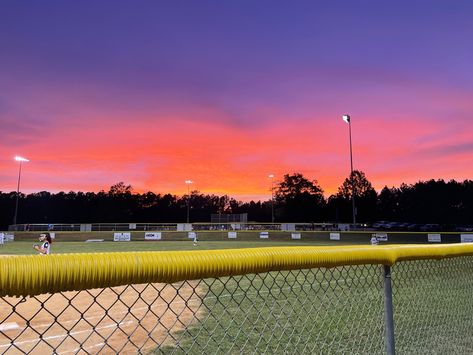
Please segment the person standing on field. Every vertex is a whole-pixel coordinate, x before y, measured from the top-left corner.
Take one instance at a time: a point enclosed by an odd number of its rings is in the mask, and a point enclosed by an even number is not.
[[[47,234],[40,234],[39,241],[42,242],[41,246],[37,244],[34,244],[33,248],[41,255],[49,255],[51,252],[51,245],[52,241],[50,236],[49,233]]]

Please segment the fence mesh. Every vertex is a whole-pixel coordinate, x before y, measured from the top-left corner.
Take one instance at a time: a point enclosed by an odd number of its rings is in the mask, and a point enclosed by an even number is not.
[[[445,354],[449,353],[462,354],[473,354],[473,339],[470,335],[473,325],[473,257],[456,258],[439,260],[416,260],[396,264],[392,269],[394,315],[396,348],[399,354]]]
[[[167,353],[186,354],[199,353],[257,354],[261,353],[314,354],[340,353],[361,354],[385,354],[384,306],[383,295],[383,267],[379,265],[359,265],[269,272],[165,284],[157,283],[58,293],[19,298],[0,297],[0,353],[16,354],[75,353]],[[472,277],[473,257],[460,257],[449,259],[400,262],[392,268],[396,346],[399,354],[423,353],[472,353],[473,341],[468,335],[473,325]]]

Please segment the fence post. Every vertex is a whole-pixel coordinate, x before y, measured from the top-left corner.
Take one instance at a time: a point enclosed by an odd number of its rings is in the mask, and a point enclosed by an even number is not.
[[[392,290],[391,279],[391,269],[389,265],[384,265],[384,291],[385,315],[386,345],[387,355],[394,355],[395,353],[394,323],[393,316]]]

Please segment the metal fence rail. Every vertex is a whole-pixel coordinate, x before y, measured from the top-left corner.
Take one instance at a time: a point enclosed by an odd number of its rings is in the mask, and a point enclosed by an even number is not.
[[[40,231],[50,231],[54,232],[69,231],[81,231],[85,232],[98,231],[173,231],[182,230],[211,231],[220,230],[224,231],[243,230],[272,230],[276,231],[283,230],[306,231],[339,230],[348,230],[349,225],[345,224],[340,225],[335,223],[260,223],[256,222],[210,223],[203,222],[199,223],[194,222],[189,224],[185,223],[94,223],[86,224],[75,223],[71,224],[67,223],[41,224],[18,224],[9,226],[9,231],[25,231],[29,232]],[[356,225],[356,230],[365,230],[366,225]]]
[[[75,353],[254,353],[324,354],[331,353],[374,354],[393,353],[394,344],[398,353],[472,353],[473,341],[469,335],[473,325],[473,276],[473,246],[359,248],[268,248],[252,250],[199,253],[182,253],[180,263],[173,253],[132,253],[126,257],[114,254],[105,259],[110,263],[95,259],[95,266],[89,263],[90,256],[80,257],[82,268],[62,257],[0,257],[0,267],[8,272],[0,274],[0,353],[56,353],[60,354]],[[395,341],[389,338],[388,304],[386,299],[392,296]],[[68,273],[77,285],[59,285],[52,294],[44,294],[43,289],[52,288],[51,279],[67,281]],[[40,276],[47,264],[70,269],[55,276]],[[125,261],[137,263],[127,270],[118,268]],[[126,285],[115,286],[120,280],[110,272],[115,271]],[[104,288],[90,288],[102,282]],[[142,283],[136,286],[129,279]]]

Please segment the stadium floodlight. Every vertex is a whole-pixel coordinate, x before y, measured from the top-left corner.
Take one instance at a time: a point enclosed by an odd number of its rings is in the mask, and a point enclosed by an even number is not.
[[[23,157],[19,156],[15,156],[14,159],[15,161],[22,162],[29,162],[29,160]]]
[[[271,179],[271,222],[274,223],[274,174],[271,174],[267,176]]]
[[[17,221],[18,210],[19,200],[19,191],[20,187],[21,173],[22,163],[25,162],[29,162],[29,160],[23,157],[19,156],[15,156],[14,159],[15,161],[19,162],[19,171],[17,185],[16,202],[15,207],[15,211],[13,221],[13,225],[16,225]]]
[[[343,121],[345,121],[349,126],[349,134],[350,156],[350,166],[351,168],[350,179],[352,194],[352,210],[353,228],[356,228],[356,215],[355,200],[355,196],[353,174],[353,167],[352,146],[351,125],[351,119],[350,115],[346,114],[342,116]]]
[[[190,218],[190,185],[194,182],[191,180],[185,180],[185,184],[186,183],[188,187],[187,202],[187,218],[186,220],[188,225]]]

